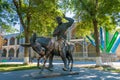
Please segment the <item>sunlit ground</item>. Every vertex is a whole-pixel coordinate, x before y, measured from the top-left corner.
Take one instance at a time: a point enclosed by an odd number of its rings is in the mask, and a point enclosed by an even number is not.
[[[0,71],[12,71],[25,70],[33,69],[37,69],[37,65],[36,67],[37,63],[35,62],[28,65],[24,65],[23,62],[2,62],[4,63],[0,63]],[[105,71],[116,72],[120,73],[120,62],[113,62],[109,64],[105,64],[104,66],[97,66],[94,64],[74,64],[74,67],[84,68],[93,69]],[[64,65],[62,64],[64,63],[54,63],[55,65],[60,64]]]
[[[109,63],[104,63],[104,65],[102,66],[96,66],[95,64],[91,64],[79,65],[75,65],[75,67],[79,67],[84,68],[93,69],[103,71],[109,71],[107,72],[111,71],[109,72],[115,72],[120,73],[120,62],[111,62]]]
[[[0,72],[12,71],[25,70],[33,69],[37,69],[36,65],[34,64],[25,65],[23,64],[0,64]]]

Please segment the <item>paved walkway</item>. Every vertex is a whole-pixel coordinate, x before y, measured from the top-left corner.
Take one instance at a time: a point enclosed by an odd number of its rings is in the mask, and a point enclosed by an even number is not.
[[[75,71],[79,72],[79,75],[72,75],[57,77],[48,78],[34,79],[35,78],[31,77],[31,74],[33,74],[40,71],[41,70],[29,70],[19,71],[5,72],[0,72],[0,80],[120,80],[120,73],[117,73],[107,72],[96,70],[83,68],[75,67],[74,66],[73,71]],[[59,68],[59,70],[62,70],[60,66],[61,66],[63,65],[58,65],[57,63],[55,64],[54,64],[56,68]],[[115,65],[120,66],[119,64],[120,64],[120,63],[114,63],[113,62],[114,67]],[[84,65],[89,65],[87,64],[81,64]],[[45,70],[44,70],[45,72],[47,71]]]

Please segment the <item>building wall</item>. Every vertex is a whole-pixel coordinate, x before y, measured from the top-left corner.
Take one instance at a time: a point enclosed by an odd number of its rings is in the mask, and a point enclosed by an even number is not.
[[[11,57],[16,58],[23,58],[23,51],[24,49],[21,50],[22,47],[20,45],[20,39],[16,38],[17,35],[20,35],[18,34],[13,34],[9,35],[5,35],[4,38],[6,41],[6,43],[2,46],[2,50],[1,57],[7,58]]]
[[[96,57],[96,50],[95,46],[94,46],[91,44],[90,44],[87,46],[88,50],[88,56],[91,57]]]
[[[120,43],[116,51],[116,54],[117,56],[120,60]]]

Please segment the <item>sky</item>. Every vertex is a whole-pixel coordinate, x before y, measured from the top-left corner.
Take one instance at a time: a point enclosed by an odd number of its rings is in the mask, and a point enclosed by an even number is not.
[[[71,17],[71,18],[75,15],[71,12],[68,12],[64,15],[67,17]]]

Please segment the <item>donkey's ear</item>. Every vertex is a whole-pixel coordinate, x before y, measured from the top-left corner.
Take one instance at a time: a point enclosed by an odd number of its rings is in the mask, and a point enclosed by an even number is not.
[[[38,35],[35,33],[33,33],[33,36],[36,37]]]
[[[33,33],[33,37],[32,37],[35,42],[37,35],[36,33],[35,33]]]

